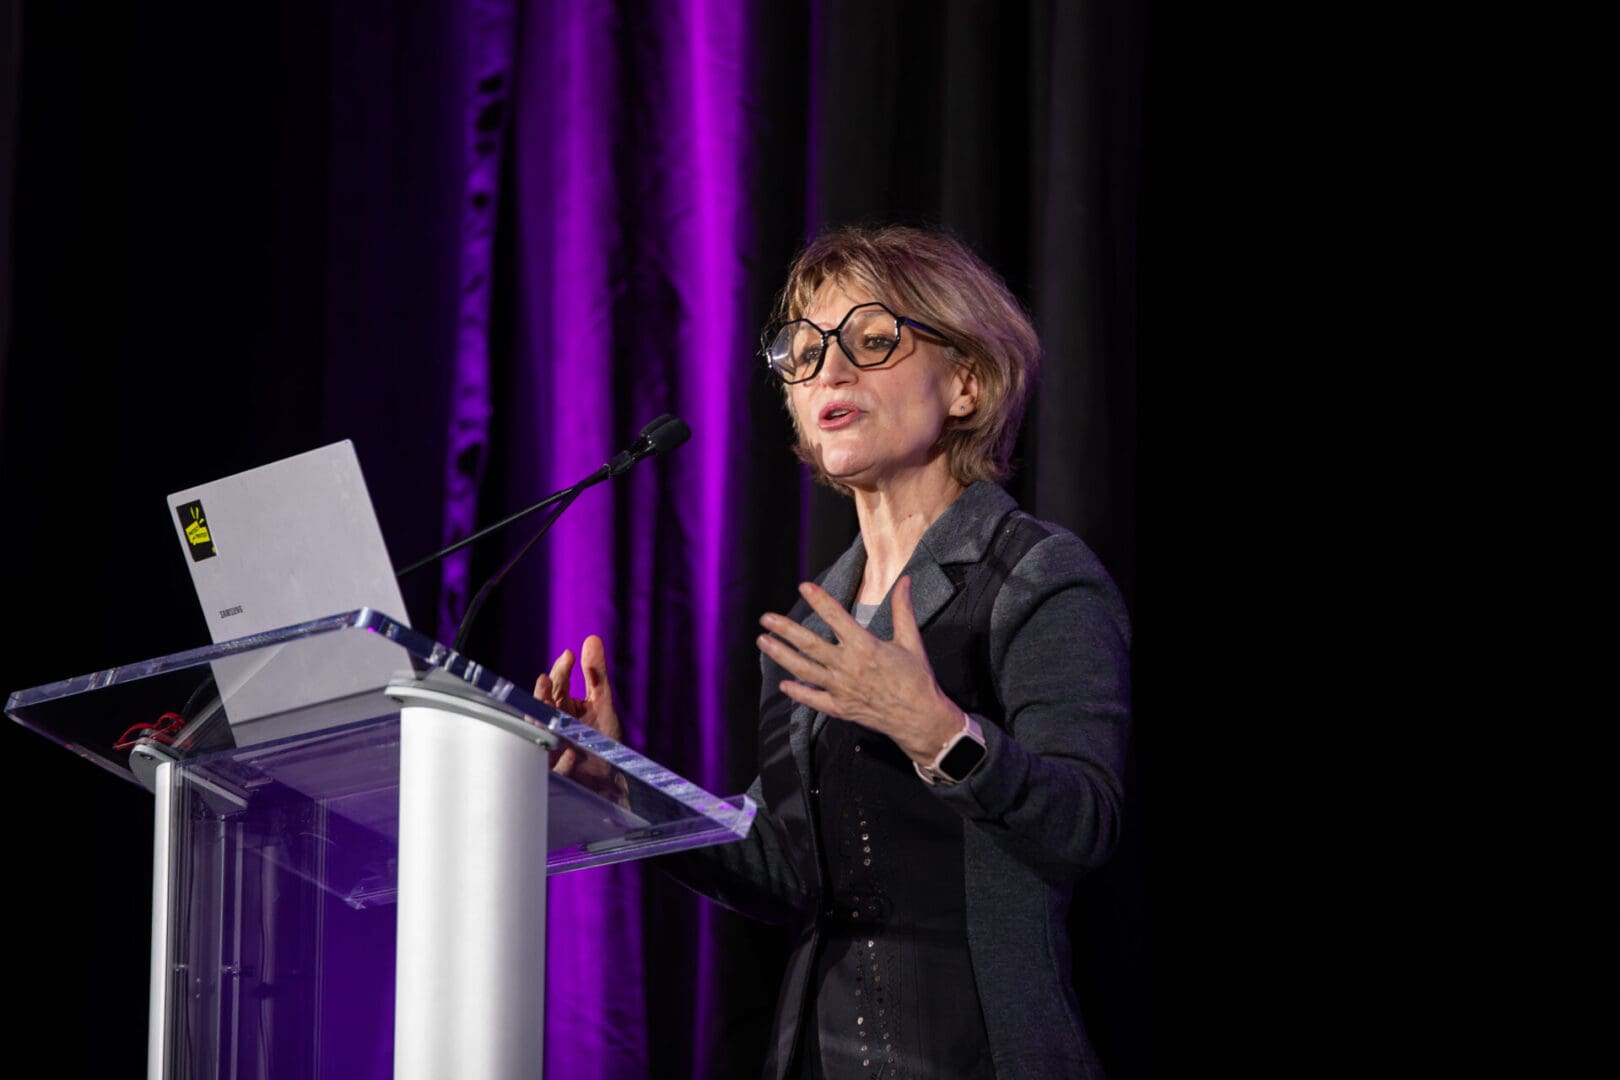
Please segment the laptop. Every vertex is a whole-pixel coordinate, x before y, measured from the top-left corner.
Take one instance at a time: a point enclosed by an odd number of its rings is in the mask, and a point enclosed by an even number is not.
[[[373,608],[408,626],[404,603],[352,442],[346,440],[168,495],[171,518],[213,641],[219,643],[364,607]],[[219,696],[238,747],[313,732],[398,710],[381,692],[395,674],[410,671],[410,658],[402,648],[372,633],[341,631],[211,662]]]

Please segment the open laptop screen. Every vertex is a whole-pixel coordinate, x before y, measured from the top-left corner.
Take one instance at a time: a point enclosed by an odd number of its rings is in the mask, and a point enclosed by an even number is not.
[[[169,495],[172,520],[214,643],[218,643],[363,607],[372,607],[409,626],[403,601],[352,442],[346,440]],[[271,652],[213,662],[213,673],[238,745],[312,731],[388,711],[388,702],[376,692],[410,663],[401,649],[380,637],[345,634],[289,643]]]

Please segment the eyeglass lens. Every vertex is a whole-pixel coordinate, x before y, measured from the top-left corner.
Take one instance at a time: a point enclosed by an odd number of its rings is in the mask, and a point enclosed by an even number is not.
[[[826,332],[807,320],[800,320],[784,325],[775,337],[768,351],[770,365],[784,381],[795,382],[813,377],[820,370],[829,338],[835,338],[850,361],[857,367],[874,367],[886,361],[899,343],[899,319],[885,308],[876,304],[860,306],[851,310],[838,328]]]

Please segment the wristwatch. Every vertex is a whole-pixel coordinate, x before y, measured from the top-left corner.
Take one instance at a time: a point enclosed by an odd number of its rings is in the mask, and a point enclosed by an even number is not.
[[[987,756],[986,744],[980,724],[964,712],[964,727],[949,740],[930,764],[926,766],[913,762],[917,774],[927,783],[951,785],[963,782],[972,774]]]

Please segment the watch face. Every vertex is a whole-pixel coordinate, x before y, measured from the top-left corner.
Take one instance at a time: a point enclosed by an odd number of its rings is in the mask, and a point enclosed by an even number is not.
[[[985,756],[987,751],[985,747],[973,739],[964,737],[957,740],[938,765],[938,771],[954,782],[959,782],[967,777]]]

